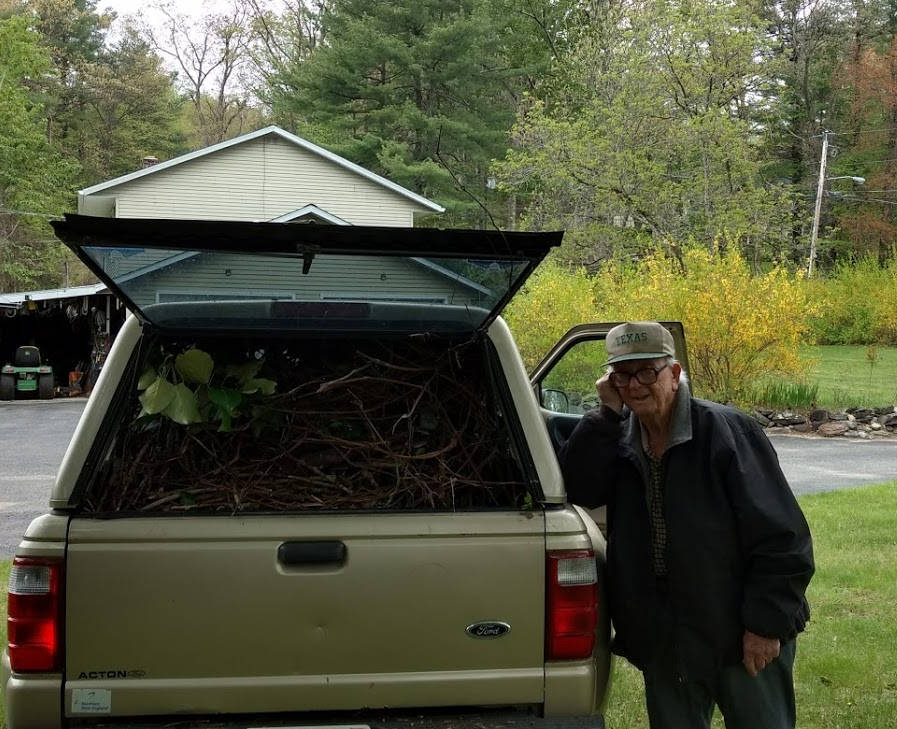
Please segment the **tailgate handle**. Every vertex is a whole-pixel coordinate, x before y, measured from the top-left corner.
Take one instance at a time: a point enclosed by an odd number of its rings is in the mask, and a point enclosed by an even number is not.
[[[280,545],[278,551],[278,559],[280,563],[287,566],[304,565],[341,564],[345,562],[346,554],[346,545],[340,541],[304,541],[302,542],[286,542]]]

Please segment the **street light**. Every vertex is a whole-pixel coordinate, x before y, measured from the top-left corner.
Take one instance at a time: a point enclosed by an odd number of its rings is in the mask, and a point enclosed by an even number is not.
[[[820,170],[811,236],[810,252],[807,275],[808,278],[812,277],[816,255],[819,221],[820,223],[821,207],[825,182],[830,180],[845,179],[851,179],[857,184],[863,184],[867,181],[863,177],[846,175],[825,178],[825,173],[828,148],[828,136],[829,132],[823,132],[823,142],[821,155]]]
[[[857,184],[865,184],[866,180],[865,178],[858,176],[835,176],[825,178],[826,182],[827,181],[842,179],[849,179],[853,180]]]

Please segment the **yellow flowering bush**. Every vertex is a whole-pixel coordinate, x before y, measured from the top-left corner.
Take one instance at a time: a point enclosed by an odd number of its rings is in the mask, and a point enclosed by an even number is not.
[[[538,363],[564,333],[575,325],[596,320],[592,280],[584,268],[570,269],[550,260],[542,264],[512,301],[503,315],[514,335],[525,364],[529,370]],[[591,361],[582,348],[571,351],[570,356],[565,356],[554,374],[564,381],[586,378],[593,382],[601,361]]]
[[[603,318],[677,320],[684,324],[692,377],[698,392],[718,400],[734,399],[759,377],[774,374],[798,378],[803,370],[798,350],[807,333],[808,305],[805,287],[799,275],[778,266],[761,275],[754,275],[736,245],[710,251],[701,246],[691,245],[683,248],[680,260],[660,248],[638,263],[626,266],[613,262],[601,268],[594,279],[599,316]]]
[[[554,262],[545,263],[510,305],[506,315],[528,366],[532,367],[568,328],[582,322],[654,319],[683,321],[693,382],[698,394],[720,400],[735,400],[760,377],[774,375],[799,379],[803,370],[798,350],[806,338],[810,308],[805,283],[800,277],[779,266],[761,275],[755,275],[735,245],[709,250],[704,246],[690,245],[680,249],[678,256],[660,248],[638,262],[608,261],[591,276],[583,269],[571,271]],[[564,366],[572,377],[587,369],[591,377],[600,374],[600,362],[573,357]]]

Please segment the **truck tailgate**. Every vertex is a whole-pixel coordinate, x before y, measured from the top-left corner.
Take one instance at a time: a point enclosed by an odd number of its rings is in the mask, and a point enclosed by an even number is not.
[[[103,714],[109,716],[347,710],[358,708],[541,703],[543,696],[545,556],[544,516],[539,511],[444,514],[399,514],[71,519],[68,541],[66,611],[65,710],[69,717]],[[479,622],[505,622],[511,629],[500,637],[475,638],[465,629]]]

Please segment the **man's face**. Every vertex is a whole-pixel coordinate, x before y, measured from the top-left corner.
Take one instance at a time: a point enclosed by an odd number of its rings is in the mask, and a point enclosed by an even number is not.
[[[676,393],[678,391],[681,368],[677,362],[665,367],[666,360],[662,359],[653,360],[633,360],[621,362],[613,365],[613,371],[632,375],[627,386],[616,387],[625,405],[642,420],[649,419],[663,419],[670,415],[672,411]],[[647,368],[658,370],[657,379],[654,383],[646,385],[639,382],[634,375],[638,371]]]

